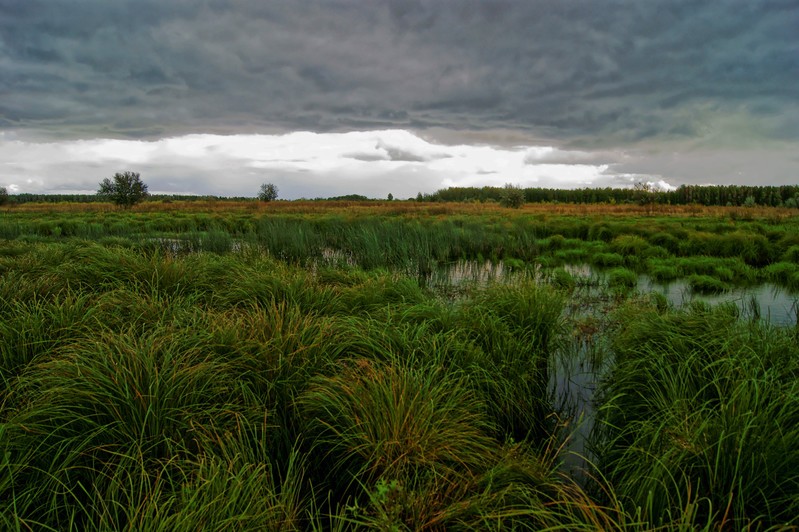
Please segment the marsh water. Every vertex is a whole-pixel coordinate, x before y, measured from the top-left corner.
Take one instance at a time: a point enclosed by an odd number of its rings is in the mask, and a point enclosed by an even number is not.
[[[668,283],[655,282],[647,275],[638,275],[637,285],[630,292],[636,291],[641,294],[656,293],[663,295],[672,306],[678,309],[695,302],[703,302],[713,306],[722,303],[734,303],[738,308],[743,319],[762,319],[774,325],[783,326],[796,325],[799,308],[799,293],[792,293],[776,285],[768,283],[735,288],[721,293],[711,294],[694,292],[685,280],[678,280]],[[481,261],[460,261],[437,269],[423,277],[422,282],[433,289],[443,289],[473,284],[487,284],[497,282],[509,282],[518,276],[532,276],[543,281],[546,279],[546,270],[537,269],[531,273],[527,270],[516,270],[501,262]],[[577,281],[577,297],[601,292],[606,279],[605,272],[586,264],[563,266]]]
[[[587,340],[576,334],[566,335],[571,343],[561,347],[552,361],[550,376],[550,387],[556,407],[561,414],[563,422],[568,424],[565,431],[569,436],[564,446],[564,470],[579,479],[585,467],[585,460],[590,458],[590,450],[586,446],[595,418],[594,395],[612,362],[612,354],[603,344],[601,330]],[[635,286],[627,294],[658,294],[674,308],[679,309],[696,302],[714,305],[724,303],[733,304],[738,308],[741,319],[760,320],[778,326],[796,326],[799,309],[799,295],[769,283],[736,288],[717,294],[695,293],[684,279],[660,284],[647,275],[639,275]],[[425,268],[412,264],[397,274],[416,276],[420,284],[439,292],[442,296],[458,300],[460,293],[471,286],[511,282],[520,278],[532,278],[543,283],[548,282],[551,271],[541,268],[532,269],[513,263],[464,260],[438,267]],[[563,265],[574,280],[576,286],[566,307],[567,322],[575,323],[581,318],[605,315],[612,304],[605,271],[586,264]],[[179,254],[202,250],[226,252],[244,250],[242,242],[224,238],[153,239],[152,243],[168,253]],[[321,258],[310,263],[309,267],[358,267],[352,254],[333,249],[324,249]]]
[[[576,478],[581,478],[585,471],[586,461],[591,459],[587,443],[595,421],[594,394],[611,364],[612,354],[602,343],[601,331],[587,340],[578,334],[569,335],[569,339],[554,358],[550,375],[550,387],[556,407],[562,414],[568,436],[565,447],[563,470]],[[799,309],[799,295],[769,283],[737,288],[717,294],[695,293],[684,279],[665,284],[656,282],[646,275],[639,275],[636,287],[630,290],[631,294],[660,294],[676,310],[699,301],[708,305],[733,304],[738,308],[741,319],[762,320],[776,326],[796,326]],[[475,284],[480,285],[509,282],[521,276],[531,277],[546,283],[547,272],[543,270],[519,271],[501,262],[460,261],[437,270],[426,276],[423,282],[434,289],[453,290]],[[588,265],[569,265],[563,268],[573,276],[576,285],[566,311],[572,322],[593,314],[600,315],[608,311],[608,302],[605,273]]]

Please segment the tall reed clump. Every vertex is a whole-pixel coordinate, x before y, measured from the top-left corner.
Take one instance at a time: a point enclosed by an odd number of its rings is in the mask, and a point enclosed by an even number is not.
[[[554,289],[526,280],[514,285],[492,286],[478,293],[462,307],[458,327],[482,350],[483,356],[479,364],[472,368],[473,378],[484,397],[490,414],[503,438],[512,438],[518,441],[529,440],[541,444],[552,432],[551,405],[548,395],[550,357],[562,327],[561,316],[564,303],[563,295]]]
[[[462,304],[401,301],[338,321],[346,345],[337,361],[311,380],[311,385],[299,396],[298,407],[304,420],[303,434],[313,466],[307,471],[317,490],[327,487],[333,497],[322,502],[337,521],[379,528],[483,527],[492,522],[499,526],[531,526],[578,521],[575,499],[582,497],[556,480],[555,427],[552,404],[548,394],[548,359],[560,330],[561,297],[557,291],[528,283],[480,290]],[[584,510],[596,519],[608,519],[605,513],[585,500]],[[548,509],[554,499],[563,500],[563,514]]]
[[[33,299],[25,301],[17,300],[0,300],[0,387],[0,399],[13,379],[23,372],[25,367],[48,355],[58,348],[90,337],[98,324],[94,307],[89,296],[68,291],[59,294],[51,300]]]
[[[794,332],[757,323],[740,322],[734,305],[711,309],[698,305],[689,311],[661,313],[634,308],[620,318],[621,329],[614,339],[615,366],[601,387],[599,420],[592,438],[601,475],[613,486],[613,496],[631,511],[635,509],[649,528],[682,524],[690,528],[765,528],[799,525],[799,387],[799,349]]]
[[[326,527],[343,526],[382,529],[443,529],[450,528],[483,529],[487,527],[534,529],[550,527],[581,527],[588,523],[611,528],[619,517],[592,502],[580,489],[557,478],[554,456],[532,451],[526,443],[498,443],[488,407],[483,403],[467,373],[437,366],[434,354],[431,360],[390,357],[382,362],[359,357],[341,361],[339,371],[332,375],[316,377],[298,400],[306,422],[304,434],[309,441],[317,489],[327,487],[333,497],[324,500],[332,517]]]
[[[607,283],[609,288],[618,289],[633,289],[637,284],[638,277],[633,271],[626,268],[613,268],[607,272]]]
[[[140,466],[144,472],[158,471],[171,461],[197,452],[196,427],[210,425],[220,427],[231,424],[232,404],[241,403],[233,378],[224,362],[208,359],[197,339],[172,336],[170,330],[154,332],[141,338],[111,334],[62,348],[57,354],[28,369],[14,385],[7,401],[5,450],[15,459],[34,448],[37,452],[15,481],[17,498],[35,498],[39,515],[61,527],[68,522],[87,518],[83,497],[87,493],[103,492],[107,473],[127,464],[129,457],[141,457]]]

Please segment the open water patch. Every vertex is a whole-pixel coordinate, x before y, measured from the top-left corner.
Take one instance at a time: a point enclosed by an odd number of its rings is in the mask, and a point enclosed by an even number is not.
[[[735,288],[719,293],[709,294],[693,290],[686,278],[666,283],[654,281],[649,275],[637,275],[635,285],[621,294],[608,287],[607,272],[583,263],[561,267],[574,279],[572,295],[565,311],[565,316],[573,330],[565,343],[552,358],[549,384],[555,409],[563,415],[569,436],[564,446],[562,470],[579,481],[585,480],[592,458],[588,443],[596,418],[596,390],[612,368],[613,356],[603,332],[608,324],[607,320],[616,305],[631,298],[656,294],[671,307],[678,310],[700,303],[715,306],[721,304],[733,304],[738,308],[740,319],[757,320],[783,327],[796,325],[799,308],[799,295],[771,283]],[[542,283],[549,283],[556,279],[552,270],[532,267],[525,269],[511,268],[502,262],[480,261],[461,261],[439,268],[425,277],[426,286],[436,289],[457,289],[472,285],[482,286],[494,283],[511,283],[521,278],[532,278]],[[595,329],[586,333],[582,328]]]

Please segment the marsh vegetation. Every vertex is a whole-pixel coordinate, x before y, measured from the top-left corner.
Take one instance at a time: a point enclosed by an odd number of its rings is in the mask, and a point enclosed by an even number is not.
[[[0,210],[0,522],[9,530],[434,529],[763,529],[799,525],[799,353],[796,320],[771,323],[764,312],[745,313],[740,305],[689,302],[679,309],[664,295],[642,290],[641,277],[698,292],[776,284],[787,295],[799,288],[798,220],[776,209],[741,220],[733,210],[670,213],[566,212],[467,206],[321,205],[310,207],[272,202],[257,206],[192,207],[140,205],[124,212],[71,206]]]

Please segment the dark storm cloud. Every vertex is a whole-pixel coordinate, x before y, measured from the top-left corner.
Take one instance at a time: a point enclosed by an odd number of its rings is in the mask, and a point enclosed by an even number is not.
[[[799,104],[799,9],[795,1],[560,1],[415,1],[363,2],[359,0],[270,2],[258,0],[223,1],[0,0],[0,128],[47,130],[52,135],[154,137],[192,132],[277,132],[301,129],[320,131],[389,128],[526,131],[531,137],[542,137],[594,147],[654,139],[703,139],[719,118],[734,114],[752,123],[759,138],[797,140],[799,132],[795,118]]]

